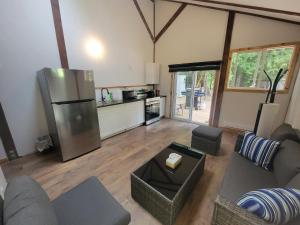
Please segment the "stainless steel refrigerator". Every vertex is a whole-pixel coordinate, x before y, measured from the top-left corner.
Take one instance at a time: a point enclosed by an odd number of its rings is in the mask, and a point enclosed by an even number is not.
[[[96,105],[94,80],[92,71],[56,69],[45,68],[38,72],[38,77],[47,119],[49,132],[55,147],[60,152],[61,158],[64,161],[74,158],[101,147],[100,133]]]

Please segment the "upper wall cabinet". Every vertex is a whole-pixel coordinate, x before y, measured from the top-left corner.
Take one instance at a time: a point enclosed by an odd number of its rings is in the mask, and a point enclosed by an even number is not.
[[[160,64],[156,63],[147,63],[145,69],[145,83],[148,84],[159,84],[160,78],[159,74],[160,70]]]

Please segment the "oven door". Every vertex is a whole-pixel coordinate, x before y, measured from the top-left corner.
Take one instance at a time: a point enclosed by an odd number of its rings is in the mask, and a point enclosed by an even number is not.
[[[145,117],[146,123],[147,125],[154,122],[159,120],[160,116],[160,102],[147,102],[145,105]]]

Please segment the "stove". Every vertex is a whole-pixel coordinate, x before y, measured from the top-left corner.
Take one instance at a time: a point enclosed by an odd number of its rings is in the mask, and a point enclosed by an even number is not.
[[[145,124],[147,125],[151,124],[160,120],[160,97],[152,97],[154,98],[149,98],[145,99]]]

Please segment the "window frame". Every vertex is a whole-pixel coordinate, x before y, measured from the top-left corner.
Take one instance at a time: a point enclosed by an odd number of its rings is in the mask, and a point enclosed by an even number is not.
[[[300,42],[293,42],[291,43],[285,43],[268,45],[262,46],[243,48],[234,49],[230,50],[226,74],[225,87],[224,91],[231,92],[253,92],[251,93],[262,92],[260,93],[268,92],[268,90],[263,88],[232,87],[228,87],[228,83],[230,74],[230,70],[232,61],[232,57],[233,53],[242,52],[247,52],[262,51],[268,49],[278,48],[283,47],[294,47],[294,49],[290,63],[287,78],[285,84],[285,86],[283,90],[278,90],[278,93],[288,93],[294,74],[296,65],[299,57],[300,47]]]

